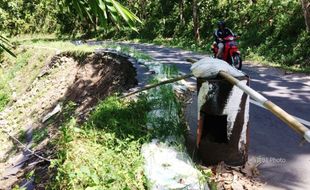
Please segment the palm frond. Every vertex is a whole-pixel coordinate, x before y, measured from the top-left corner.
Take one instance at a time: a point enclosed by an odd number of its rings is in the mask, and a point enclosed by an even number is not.
[[[120,27],[124,21],[131,29],[137,31],[136,27],[134,27],[138,24],[141,24],[142,22],[137,16],[128,9],[115,0],[73,0],[71,1],[65,0],[63,1],[65,5],[75,9],[77,13],[78,13],[80,17],[88,18],[92,23],[96,23],[95,22],[92,18],[97,17],[100,25],[104,27],[107,27],[108,21],[110,18],[116,26]]]
[[[4,50],[5,51],[11,55],[15,57],[17,56],[11,51],[9,47],[13,47],[12,46],[9,41],[8,39],[3,36],[0,35],[0,49]]]

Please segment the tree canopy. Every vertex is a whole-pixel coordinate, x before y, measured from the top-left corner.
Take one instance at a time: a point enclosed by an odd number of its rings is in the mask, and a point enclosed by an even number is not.
[[[56,33],[60,35],[70,35],[85,34],[84,37],[118,38],[135,38],[151,40],[160,38],[177,40],[181,46],[198,46],[206,49],[212,41],[212,34],[218,20],[226,20],[230,28],[236,33],[241,35],[241,47],[245,53],[254,52],[271,60],[286,64],[310,65],[310,49],[308,45],[310,38],[309,30],[310,16],[310,5],[308,0],[293,1],[289,0],[212,0],[208,1],[196,0],[154,0],[150,1],[144,0],[72,0],[13,0],[0,0],[0,18],[1,24],[0,31],[12,35],[28,33]]]

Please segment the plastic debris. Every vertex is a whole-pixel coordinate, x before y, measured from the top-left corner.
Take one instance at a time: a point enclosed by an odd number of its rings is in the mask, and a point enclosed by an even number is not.
[[[159,142],[156,138],[150,143],[144,144],[141,151],[143,156],[145,160],[145,174],[152,184],[151,189],[154,190],[179,189],[189,189],[193,190],[208,189],[208,187],[204,187],[203,183],[199,181],[202,174],[195,168],[189,156],[184,152],[178,151],[176,148],[169,145],[169,142]]]
[[[45,118],[42,119],[42,123],[44,123],[53,116],[58,113],[62,110],[61,104],[58,104],[53,110],[43,117]]]

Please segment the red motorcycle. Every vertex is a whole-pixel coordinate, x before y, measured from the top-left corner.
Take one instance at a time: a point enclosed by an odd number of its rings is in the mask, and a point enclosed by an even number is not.
[[[240,51],[238,50],[238,46],[236,40],[239,37],[231,36],[232,35],[228,36],[223,39],[224,41],[224,49],[222,57],[223,60],[227,62],[234,67],[240,70],[241,70],[242,66],[242,61],[240,53]],[[211,47],[212,50],[214,54],[214,57],[216,57],[218,51],[218,47],[216,43],[217,42],[214,42]]]

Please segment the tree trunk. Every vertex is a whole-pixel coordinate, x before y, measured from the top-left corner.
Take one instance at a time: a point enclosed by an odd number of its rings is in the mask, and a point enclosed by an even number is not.
[[[180,21],[182,25],[185,23],[184,16],[184,0],[180,0],[179,3],[180,18]]]
[[[305,22],[307,31],[310,32],[310,4],[309,0],[300,0],[301,2],[304,15]]]
[[[139,3],[140,10],[142,10],[146,9],[147,3],[145,0],[140,0]],[[142,19],[146,19],[146,17],[147,11],[139,11],[140,13],[140,18]]]
[[[199,0],[193,0],[193,16],[194,28],[195,38],[196,42],[199,42],[200,40],[199,22],[198,15],[198,3],[197,1]]]

